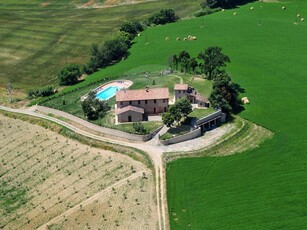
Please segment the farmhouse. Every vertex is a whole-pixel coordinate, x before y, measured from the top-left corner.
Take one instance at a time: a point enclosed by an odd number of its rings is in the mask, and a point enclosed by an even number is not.
[[[195,89],[191,87],[187,84],[175,84],[174,88],[175,96],[175,101],[185,96],[190,100],[192,104],[196,104],[197,107],[209,107],[209,101],[195,90]]]
[[[142,121],[146,120],[148,115],[157,115],[167,111],[169,106],[169,88],[145,88],[147,89],[127,90],[116,91],[116,114],[118,122],[131,122]]]

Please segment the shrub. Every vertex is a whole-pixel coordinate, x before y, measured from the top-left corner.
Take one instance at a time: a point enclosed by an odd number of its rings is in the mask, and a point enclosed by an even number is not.
[[[60,85],[73,85],[77,83],[78,83],[79,79],[80,78],[82,74],[80,70],[80,67],[76,64],[68,64],[58,73],[59,81],[60,81]]]
[[[28,91],[28,98],[31,99],[39,97],[44,97],[53,95],[56,91],[52,86],[47,86],[42,88],[36,89],[32,89]]]
[[[133,127],[137,133],[142,134],[146,133],[146,131],[143,124],[140,122],[133,122]]]
[[[174,22],[178,20],[179,18],[175,13],[173,9],[161,9],[160,12],[154,14],[148,19],[148,23],[150,24],[161,25],[168,23]]]

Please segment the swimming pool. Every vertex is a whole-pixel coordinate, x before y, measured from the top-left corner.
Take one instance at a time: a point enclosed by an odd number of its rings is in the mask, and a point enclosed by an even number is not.
[[[122,88],[119,86],[109,86],[109,87],[101,91],[96,94],[96,98],[103,100],[107,100],[115,95],[117,90],[119,90]]]

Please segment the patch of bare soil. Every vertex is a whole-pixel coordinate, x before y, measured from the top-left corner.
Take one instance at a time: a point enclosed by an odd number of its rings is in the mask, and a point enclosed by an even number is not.
[[[80,5],[76,7],[79,8],[106,8],[119,6],[124,5],[130,5],[137,4],[145,2],[158,1],[156,0],[121,0],[107,0],[103,3],[97,3],[92,0],[89,1],[89,2],[83,5]],[[88,5],[85,5],[89,3],[90,2],[92,2]]]
[[[95,0],[87,0],[89,1],[82,6],[87,7],[94,5],[92,4],[95,4]]]
[[[262,0],[262,2],[272,3],[276,3],[280,1],[276,0]]]
[[[52,3],[48,2],[42,2],[41,4],[40,2],[40,7],[46,7],[50,5]]]

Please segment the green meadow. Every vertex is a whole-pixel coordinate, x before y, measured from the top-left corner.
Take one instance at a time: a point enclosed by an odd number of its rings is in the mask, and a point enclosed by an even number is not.
[[[306,55],[307,45],[307,24],[296,17],[297,13],[307,17],[307,3],[303,1],[289,1],[281,3],[267,3],[259,2],[201,18],[181,21],[177,23],[150,28],[135,40],[135,44],[130,50],[130,57],[116,65],[91,75],[77,87],[105,77],[118,75],[129,72],[156,71],[166,67],[168,57],[184,49],[195,55],[208,46],[221,46],[226,54],[230,56],[231,62],[227,69],[234,80],[247,90],[244,96],[248,97],[252,104],[246,106],[240,116],[267,128],[275,133],[274,137],[263,144],[258,148],[241,154],[225,157],[213,158],[181,159],[167,164],[167,194],[171,229],[304,229],[307,224],[307,149],[307,111],[306,107],[307,83]],[[176,37],[184,38],[189,35],[197,36],[197,41],[176,41]],[[281,10],[282,6],[286,6],[286,10]],[[171,38],[167,42],[166,37]]]
[[[263,144],[258,148],[244,153],[226,157],[208,157],[193,159],[180,159],[167,164],[167,195],[171,229],[304,229],[307,224],[307,129],[307,111],[306,106],[307,84],[306,52],[307,48],[307,21],[302,21],[296,17],[297,12],[307,19],[307,2],[300,0],[277,3],[258,2],[235,9],[217,13],[204,17],[185,20],[176,23],[150,28],[136,38],[128,59],[92,75],[76,86],[68,87],[64,91],[68,91],[108,77],[120,76],[129,73],[152,72],[167,68],[169,56],[187,49],[194,57],[207,46],[221,46],[224,52],[232,59],[227,68],[233,80],[241,85],[246,91],[244,95],[248,97],[252,104],[246,106],[240,116],[269,129],[275,133],[274,137]],[[45,62],[58,61],[65,63],[65,58],[55,55],[56,58],[46,58]],[[197,41],[183,41],[188,35],[197,36]],[[163,6],[162,2],[145,3],[149,10],[152,5]],[[91,33],[83,31],[78,24],[80,34],[86,37]],[[99,11],[93,10],[89,17],[100,16]],[[14,39],[5,41],[15,43],[14,51],[19,42]],[[82,40],[75,33],[75,42]],[[180,12],[185,9],[173,4]],[[141,6],[133,6],[131,13],[139,7],[146,8]],[[53,30],[52,26],[46,26],[46,30]],[[169,2],[175,3],[175,1],[164,1],[164,6]],[[78,53],[73,44],[71,50]],[[198,5],[197,1],[186,1]],[[176,37],[181,37],[182,41],[177,41]],[[79,53],[87,52],[80,48]],[[281,10],[282,6],[286,6],[286,10]],[[32,14],[33,22],[36,14]],[[70,57],[76,57],[73,52]],[[199,86],[195,80],[195,87]],[[89,25],[84,22],[84,27]],[[67,27],[61,29],[66,31]]]
[[[87,9],[77,8],[88,1],[82,0],[52,0],[48,1],[36,0],[30,0],[26,1],[18,0],[5,0],[0,2],[0,76],[0,102],[6,97],[6,89],[8,82],[12,82],[13,96],[23,98],[27,89],[49,85],[57,83],[56,74],[66,63],[76,63],[83,64],[88,60],[90,53],[90,48],[92,43],[99,43],[110,37],[113,32],[117,31],[122,21],[134,19],[142,20],[148,17],[162,8],[174,8],[179,15],[183,17],[189,15],[199,9],[199,5],[198,1],[163,0],[157,1],[151,1],[139,4],[129,5],[125,5],[107,8]]]
[[[274,137],[256,149],[240,154],[227,157],[219,157],[176,160],[167,165],[167,194],[171,229],[305,229],[307,225],[307,141],[307,111],[306,107],[307,85],[306,53],[307,47],[307,24],[296,18],[296,14],[301,13],[302,17],[307,16],[307,3],[303,1],[278,3],[254,3],[234,10],[217,13],[204,18],[204,30],[199,29],[199,19],[185,21],[169,27],[178,34],[184,30],[197,35],[202,45],[190,50],[215,45],[223,47],[225,53],[229,55],[232,61],[228,68],[234,81],[244,87],[251,104],[246,106],[241,116],[275,132]],[[281,10],[282,5],[286,5],[286,10]],[[233,12],[237,12],[237,16],[233,16]],[[254,10],[249,10],[252,5]]]

